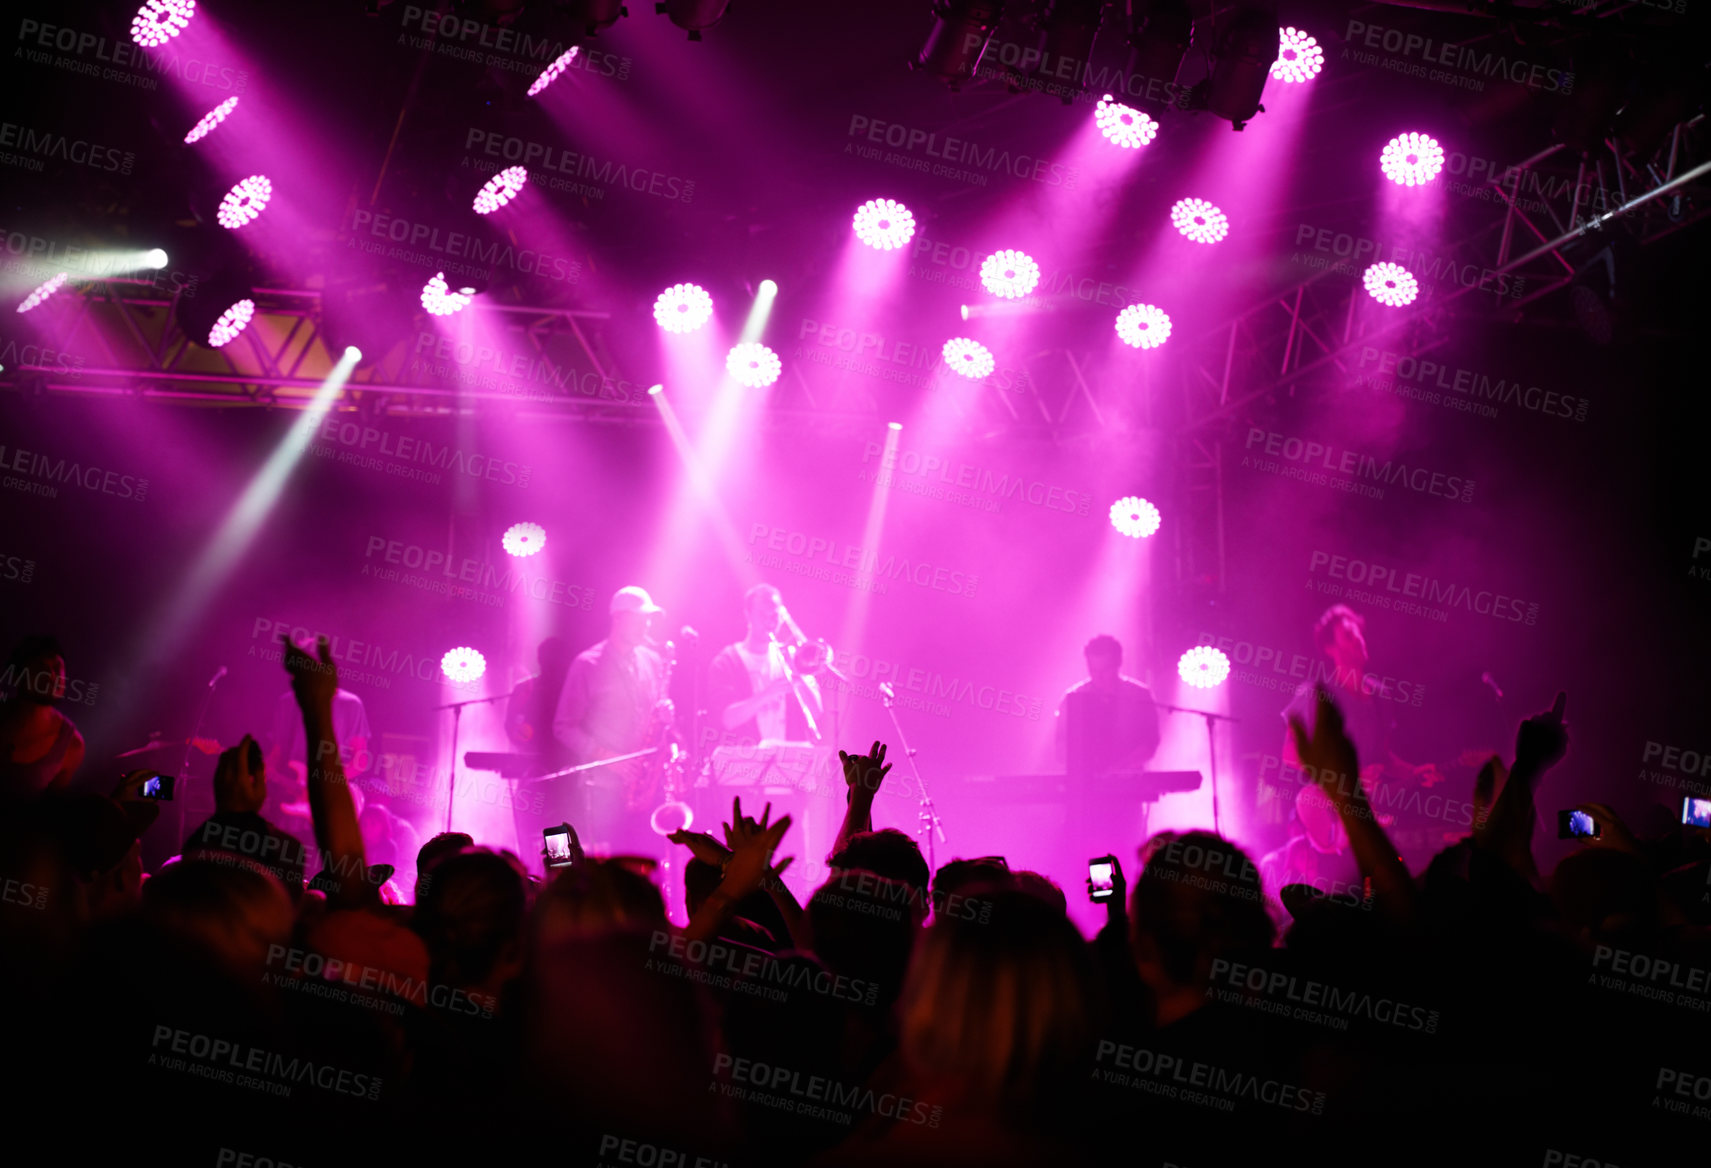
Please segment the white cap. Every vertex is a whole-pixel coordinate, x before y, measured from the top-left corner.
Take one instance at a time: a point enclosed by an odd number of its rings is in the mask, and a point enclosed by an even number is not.
[[[611,615],[630,612],[649,614],[665,611],[655,604],[646,590],[638,586],[627,586],[617,591],[612,598],[609,609]]]

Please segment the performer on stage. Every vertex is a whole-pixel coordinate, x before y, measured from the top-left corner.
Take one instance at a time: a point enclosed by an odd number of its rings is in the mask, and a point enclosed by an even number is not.
[[[1144,770],[1160,742],[1156,708],[1150,691],[1142,683],[1121,674],[1122,646],[1113,636],[1101,634],[1092,638],[1083,649],[1089,678],[1066,691],[1055,716],[1056,747],[1071,776],[1090,778],[1116,772]]]
[[[819,740],[824,728],[824,705],[816,678],[791,670],[780,636],[782,632],[796,643],[805,641],[788,616],[778,589],[766,583],[749,589],[743,601],[748,633],[743,640],[724,647],[709,663],[709,708],[719,717],[722,743],[802,742]]]
[[[1369,659],[1363,616],[1341,603],[1326,610],[1312,627],[1315,644],[1330,662],[1321,681],[1341,715],[1360,762],[1359,782],[1370,798],[1381,781],[1418,783],[1429,788],[1444,779],[1434,763],[1416,765],[1400,757],[1390,746],[1396,722],[1388,704],[1379,698],[1380,679],[1365,672]],[[1300,760],[1287,724],[1291,715],[1299,716],[1311,735],[1315,719],[1314,687],[1319,678],[1304,680],[1281,715],[1286,725],[1281,757],[1284,771],[1299,783],[1293,795],[1298,833],[1282,848],[1262,860],[1262,869],[1271,892],[1284,883],[1306,882],[1334,894],[1360,889],[1360,875],[1347,846],[1346,834],[1332,804],[1316,783],[1300,773]],[[1380,823],[1390,824],[1390,816],[1380,816]]]
[[[643,588],[629,585],[615,593],[609,605],[610,629],[608,637],[577,656],[567,670],[552,724],[554,736],[564,751],[568,766],[626,754],[658,745],[660,705],[665,701],[665,665],[659,653],[648,645],[648,631],[653,616],[663,611]],[[571,821],[588,850],[650,852],[657,850],[660,841],[648,829],[649,808],[627,813],[625,806],[625,783],[634,782],[651,759],[593,769],[554,781],[547,795],[548,822]]]
[[[564,749],[555,737],[553,729],[557,708],[571,663],[569,647],[561,637],[551,636],[542,641],[536,651],[541,673],[518,683],[507,705],[506,734],[519,751],[539,756],[538,772],[563,764]]]
[[[0,702],[0,797],[34,796],[50,789],[64,789],[84,759],[85,743],[74,723],[51,704],[66,693],[66,665],[58,644],[52,637],[27,637],[18,643],[10,656],[3,684],[10,690]]]

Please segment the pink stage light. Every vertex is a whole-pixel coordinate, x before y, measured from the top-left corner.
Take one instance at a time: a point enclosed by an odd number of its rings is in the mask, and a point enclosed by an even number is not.
[[[713,313],[712,297],[701,287],[688,283],[680,283],[670,287],[660,294],[654,305],[653,313],[657,324],[668,332],[685,333],[696,331],[709,321]]]
[[[1174,204],[1171,210],[1172,221],[1179,232],[1191,241],[1202,243],[1215,243],[1225,238],[1229,229],[1227,217],[1216,207],[1208,202],[1195,198],[1185,198]]]
[[[1025,296],[1035,288],[1040,278],[1040,268],[1030,257],[1020,251],[1005,249],[988,256],[982,264],[981,279],[985,288],[994,295],[1005,298],[1019,298]]]
[[[771,349],[757,342],[744,342],[732,348],[727,359],[727,370],[737,382],[752,389],[772,385],[780,376],[782,367],[780,359]]]
[[[527,181],[527,170],[521,166],[513,166],[499,172],[483,186],[474,201],[473,208],[477,213],[486,215],[507,204],[523,189]]]
[[[421,301],[423,308],[435,316],[448,316],[454,314],[472,302],[475,290],[468,288],[463,288],[454,293],[450,290],[442,272],[435,275],[425,286],[421,294]]]
[[[955,373],[974,379],[980,379],[988,376],[995,370],[995,360],[993,355],[985,346],[974,340],[966,338],[953,338],[945,343],[942,349],[943,360]]]
[[[1198,646],[1185,652],[1178,661],[1178,674],[1182,681],[1195,688],[1210,689],[1222,684],[1230,674],[1230,663],[1228,657],[1218,649],[1208,646]]]
[[[1271,67],[1270,74],[1274,80],[1289,83],[1301,83],[1311,80],[1319,74],[1323,67],[1323,51],[1314,38],[1302,31],[1291,27],[1285,27],[1280,30],[1280,49],[1278,58]]]
[[[866,245],[882,250],[891,250],[901,247],[911,239],[915,231],[914,217],[907,207],[891,199],[875,199],[862,204],[855,213],[853,226],[859,240]]]
[[[233,96],[217,106],[203,117],[183,139],[185,144],[193,144],[206,136],[223,121],[235,108],[239,101],[238,96]]]
[[[554,82],[570,65],[579,53],[579,46],[573,46],[547,66],[531,85],[527,91],[527,97],[534,97]]]
[[[217,219],[222,226],[234,230],[256,219],[269,203],[273,190],[270,180],[264,176],[253,175],[234,185],[224,198],[217,212]]]
[[[1438,142],[1427,135],[1411,132],[1392,139],[1382,151],[1380,163],[1385,177],[1398,184],[1410,187],[1424,185],[1433,180],[1444,166],[1445,154]]]
[[[69,274],[62,272],[57,274],[39,286],[19,304],[16,310],[20,314],[29,312],[47,300],[65,284]]]
[[[1105,138],[1115,145],[1125,148],[1138,148],[1152,142],[1160,125],[1144,113],[1115,101],[1111,94],[1106,94],[1096,106],[1095,112],[1096,124]]]
[[[1363,275],[1363,284],[1371,296],[1382,304],[1392,307],[1404,306],[1412,302],[1418,294],[1418,281],[1404,268],[1391,262],[1382,262],[1370,266]]]
[[[188,25],[195,12],[194,0],[148,0],[134,16],[131,26],[131,35],[134,42],[146,48],[158,46],[179,35]]]
[[[1171,320],[1163,310],[1151,305],[1137,304],[1126,307],[1116,318],[1116,330],[1120,338],[1129,345],[1141,348],[1152,348],[1160,346],[1168,339],[1171,329]]]
[[[502,538],[502,545],[505,551],[512,556],[521,558],[535,555],[544,548],[546,536],[543,526],[530,522],[518,522],[507,529]]]
[[[456,683],[464,683],[477,680],[485,674],[486,663],[482,654],[473,648],[467,647],[457,647],[448,651],[443,655],[441,663],[442,673],[450,680]]]
[[[1160,527],[1162,516],[1156,506],[1144,499],[1129,495],[1112,503],[1109,513],[1111,524],[1119,533],[1132,538],[1146,538],[1152,536]]]
[[[223,312],[211,328],[208,339],[208,347],[219,348],[227,344],[238,336],[250,322],[255,313],[256,306],[252,300],[246,298],[236,302]]]

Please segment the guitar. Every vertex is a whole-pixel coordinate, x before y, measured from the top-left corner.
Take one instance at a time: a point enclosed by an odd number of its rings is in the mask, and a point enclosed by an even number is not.
[[[1414,776],[1392,777],[1388,786],[1382,786],[1391,770],[1385,763],[1375,763],[1362,768],[1360,782],[1369,802],[1379,809],[1402,798],[1405,785],[1417,782],[1420,789],[1428,790],[1446,782],[1449,776],[1475,773],[1491,755],[1489,750],[1467,749],[1444,765],[1433,765],[1428,775],[1416,780]],[[1346,831],[1332,800],[1317,783],[1309,781],[1298,790],[1295,801],[1296,813],[1311,847],[1321,854],[1336,855],[1345,852],[1349,845]],[[1439,826],[1445,841],[1460,837],[1468,826],[1460,824],[1455,818],[1444,818]],[[1380,813],[1375,818],[1380,825],[1389,828],[1396,823],[1396,816]],[[1460,806],[1455,800],[1449,800],[1445,806]]]

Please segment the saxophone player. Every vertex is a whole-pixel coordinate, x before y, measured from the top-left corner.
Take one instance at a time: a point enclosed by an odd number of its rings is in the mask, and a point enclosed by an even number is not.
[[[609,605],[610,629],[608,637],[577,656],[567,669],[553,719],[553,735],[573,765],[631,754],[658,744],[658,712],[666,698],[666,666],[661,656],[649,643],[648,632],[654,616],[663,611],[643,588],[629,585],[616,591]],[[626,808],[625,791],[649,761],[640,759],[586,771],[556,784],[548,797],[548,822],[556,822],[555,814],[577,825],[586,845],[593,850],[647,853],[658,845],[648,827],[646,807],[635,813]]]

